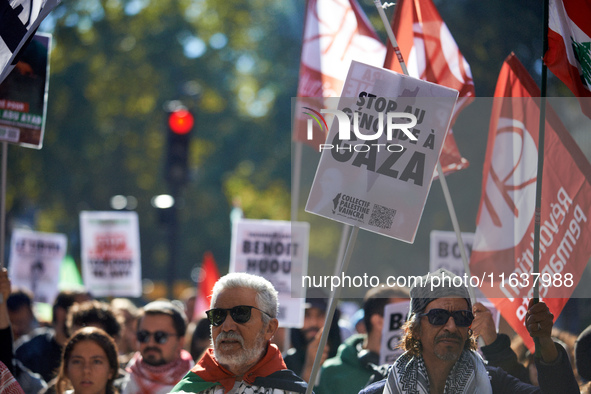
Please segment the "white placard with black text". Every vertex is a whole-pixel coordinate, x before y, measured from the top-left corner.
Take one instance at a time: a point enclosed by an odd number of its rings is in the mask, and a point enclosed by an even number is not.
[[[384,323],[382,329],[382,336],[380,352],[380,364],[392,364],[404,351],[400,348],[398,346],[403,335],[402,325],[406,322],[410,306],[409,301],[405,301],[385,305],[384,313]]]
[[[352,61],[326,142],[320,148],[322,153],[306,206],[306,211],[334,220],[411,243],[414,239],[432,181],[435,169],[458,95],[458,91],[388,70]],[[317,116],[320,112],[328,110],[317,109]]]
[[[302,276],[307,274],[309,234],[309,224],[304,222],[241,219],[234,222],[233,226],[232,243],[230,261],[230,272],[244,272],[264,277],[272,283],[279,294],[279,312],[278,319],[281,327],[299,327],[303,325],[305,294]]]

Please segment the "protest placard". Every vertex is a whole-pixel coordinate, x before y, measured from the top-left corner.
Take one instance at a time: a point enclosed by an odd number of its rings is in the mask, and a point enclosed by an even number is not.
[[[352,61],[336,110],[315,110],[316,115],[327,114],[335,115],[326,143],[320,145],[321,157],[306,206],[306,211],[338,221],[407,242],[413,242],[432,181],[434,172],[458,94],[455,90],[383,69]],[[313,123],[309,122],[308,136],[313,137]]]
[[[26,47],[32,34],[34,35],[41,23],[45,18],[60,2],[60,0],[14,0],[0,2],[0,13],[2,21],[0,25],[0,84],[7,76],[16,67],[18,58],[21,54],[21,50]]]
[[[136,212],[110,211],[83,211],[80,215],[82,266],[84,284],[94,296],[137,297],[142,295],[141,278],[141,265],[138,216]]]
[[[404,333],[402,327],[405,322],[406,322],[410,305],[408,301],[387,304],[384,309],[384,323],[382,328],[382,332],[380,354],[380,364],[392,364],[404,351],[400,348],[398,346]]]
[[[299,222],[243,219],[234,221],[230,262],[230,272],[244,272],[264,277],[272,283],[279,294],[279,322],[282,327],[299,327],[303,325],[305,294],[302,278],[307,272],[309,233],[309,223]]]
[[[5,141],[26,147],[40,149],[43,141],[46,115],[49,79],[49,56],[51,44],[51,35],[38,33],[34,36],[29,44],[23,49],[15,68],[0,85],[0,141]]]
[[[67,247],[67,238],[65,234],[37,232],[21,229],[15,229],[12,234],[9,263],[9,275],[14,288],[20,287],[30,290],[34,295],[34,301],[52,304],[59,291],[58,287],[60,276],[61,265],[66,255]]]

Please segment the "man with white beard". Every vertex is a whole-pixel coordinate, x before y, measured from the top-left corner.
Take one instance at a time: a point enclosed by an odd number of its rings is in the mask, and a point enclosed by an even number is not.
[[[231,273],[221,278],[214,286],[211,299],[211,309],[206,312],[211,325],[212,341],[213,348],[208,349],[196,366],[173,388],[172,393],[200,393],[205,394],[240,393],[306,393],[307,383],[287,368],[277,346],[270,342],[278,327],[278,301],[277,292],[269,281],[261,277],[244,273]]]

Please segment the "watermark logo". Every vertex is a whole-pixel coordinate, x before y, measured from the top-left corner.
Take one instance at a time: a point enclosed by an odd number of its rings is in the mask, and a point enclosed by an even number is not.
[[[312,117],[320,127],[320,128],[325,134],[328,133],[328,128],[327,123],[324,117],[317,111],[311,108],[307,107],[303,107],[303,108],[313,112],[313,114],[306,112],[303,113]],[[307,119],[307,139],[312,141],[313,137],[313,124],[312,119]],[[322,125],[324,123],[324,131]]]
[[[396,105],[389,105],[382,108],[375,108],[371,111],[360,112],[350,108],[336,109],[321,109],[317,111],[309,107],[302,107],[311,112],[303,112],[311,117],[307,122],[307,137],[309,141],[313,140],[314,130],[314,120],[325,136],[329,130],[324,114],[334,115],[338,125],[338,132],[332,144],[326,143],[319,145],[319,151],[326,150],[365,152],[376,148],[378,152],[382,149],[392,152],[402,152],[405,148],[397,143],[392,143],[393,140],[408,140],[414,144],[419,139],[412,129],[418,124],[417,116],[409,112],[394,112],[390,110]],[[378,139],[383,139],[384,135],[388,143],[377,143]],[[352,141],[358,141],[362,143],[350,144],[340,144]],[[358,103],[364,101],[360,99]],[[370,144],[365,142],[374,142]]]

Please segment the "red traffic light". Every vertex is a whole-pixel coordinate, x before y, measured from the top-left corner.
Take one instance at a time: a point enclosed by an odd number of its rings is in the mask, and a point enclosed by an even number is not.
[[[172,132],[176,134],[185,134],[189,133],[192,129],[194,125],[194,117],[189,111],[184,109],[180,109],[173,112],[169,115],[168,121],[169,127]]]

